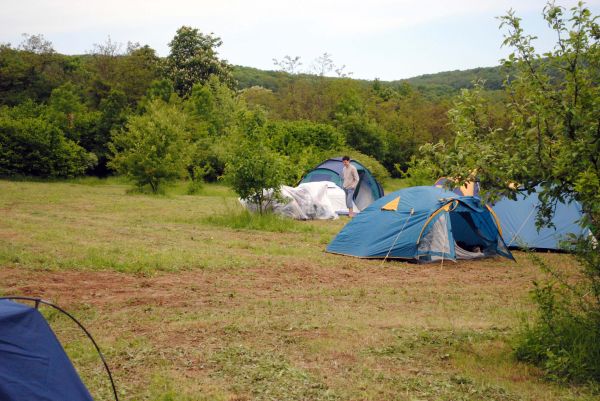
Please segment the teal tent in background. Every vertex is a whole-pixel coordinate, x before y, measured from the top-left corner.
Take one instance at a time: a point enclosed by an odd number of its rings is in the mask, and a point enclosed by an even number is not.
[[[350,221],[331,242],[327,247],[328,252],[365,258],[395,258],[426,262],[447,259],[468,259],[497,256],[501,256],[514,259],[502,238],[498,223],[490,209],[482,204],[477,197],[461,196],[443,189],[429,186],[407,188],[394,192],[376,201]]]
[[[355,166],[359,175],[359,183],[355,191],[354,198],[354,203],[361,211],[367,207],[376,200],[385,195],[382,187],[367,168],[356,160],[351,160],[351,164]],[[338,157],[329,159],[320,164],[305,175],[300,182],[300,184],[310,182],[329,181],[334,183],[342,189],[342,172],[343,166],[342,157]]]

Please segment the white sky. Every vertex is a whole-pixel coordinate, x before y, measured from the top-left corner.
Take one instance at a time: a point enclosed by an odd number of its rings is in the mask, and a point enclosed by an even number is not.
[[[147,44],[164,57],[169,53],[168,43],[181,25],[190,25],[205,33],[213,33],[224,41],[218,53],[232,64],[275,70],[272,58],[282,59],[286,55],[301,57],[302,69],[309,68],[314,59],[325,52],[329,53],[337,66],[345,65],[354,78],[393,80],[429,73],[496,65],[509,51],[501,47],[502,37],[497,18],[512,7],[522,19],[525,30],[540,37],[539,50],[549,50],[555,38],[546,27],[541,15],[545,0],[295,0],[194,0],[106,0],[100,1],[70,0],[0,0],[0,42],[8,42],[15,46],[22,41],[21,33],[40,34],[52,42],[58,53],[79,54],[90,51],[95,43],[104,43],[110,35],[112,41],[124,43],[129,41]],[[595,15],[600,14],[600,0],[588,0],[587,5]],[[570,8],[576,4],[576,0],[557,0],[557,4]]]

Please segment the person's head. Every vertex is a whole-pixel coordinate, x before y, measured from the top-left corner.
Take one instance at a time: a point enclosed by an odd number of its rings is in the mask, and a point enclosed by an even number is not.
[[[344,165],[344,166],[348,166],[350,162],[350,157],[346,155],[342,157],[342,161]]]

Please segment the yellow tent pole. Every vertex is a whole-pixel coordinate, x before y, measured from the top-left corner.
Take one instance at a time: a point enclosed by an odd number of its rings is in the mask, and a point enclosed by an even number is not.
[[[493,217],[497,226],[499,232],[502,237],[503,235],[502,228],[500,222],[500,221],[493,209],[487,204],[486,205],[487,209],[491,212],[492,217]]]

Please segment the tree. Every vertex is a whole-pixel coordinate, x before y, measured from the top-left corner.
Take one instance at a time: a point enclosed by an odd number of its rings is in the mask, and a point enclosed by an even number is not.
[[[319,56],[313,61],[312,70],[315,74],[321,77],[325,76],[335,68],[335,65],[329,53],[326,52]]]
[[[504,64],[513,73],[505,83],[507,94],[506,108],[510,124],[505,127],[497,126],[490,117],[488,100],[483,96],[482,85],[478,84],[473,90],[463,90],[450,113],[451,124],[456,134],[455,142],[450,145],[443,143],[422,148],[439,172],[456,178],[454,185],[461,185],[477,176],[488,200],[501,195],[514,197],[518,191],[526,192],[538,190],[542,204],[538,212],[538,224],[549,224],[556,202],[578,200],[586,213],[585,222],[596,237],[600,237],[600,28],[592,14],[581,2],[571,10],[570,19],[564,16],[565,10],[551,2],[544,9],[544,18],[558,38],[553,50],[540,56],[534,49],[533,37],[524,33],[520,19],[511,11],[501,18],[501,27],[507,30],[504,43],[514,49]],[[581,267],[581,279],[576,285],[565,279],[553,268],[536,257],[537,263],[553,278],[549,284],[536,286],[535,299],[539,308],[539,318],[534,325],[525,329],[516,356],[540,365],[556,378],[578,380],[600,380],[600,259],[596,241],[581,237],[573,250]]]
[[[185,26],[178,29],[174,38],[169,44],[171,50],[166,62],[167,74],[174,84],[175,90],[180,96],[185,98],[189,95],[194,84],[207,82],[212,74],[228,86],[233,87],[234,83],[231,66],[224,60],[219,59],[216,49],[222,45],[221,39],[211,34],[205,35],[197,29]]]
[[[37,102],[47,101],[52,90],[62,84],[76,73],[77,67],[73,61],[74,57],[57,54],[51,49],[49,44],[37,43],[44,40],[35,35],[29,38],[37,37],[36,43],[25,43],[21,45],[21,50],[12,48],[8,45],[0,45],[0,104],[15,105],[21,103],[27,99],[31,99]]]
[[[95,126],[90,128],[81,137],[80,144],[86,149],[94,153],[98,159],[97,167],[91,172],[96,175],[107,176],[110,172],[107,166],[109,151],[108,145],[111,139],[111,132],[121,130],[126,123],[128,110],[127,103],[127,97],[123,91],[113,89],[109,92],[107,97],[101,100],[99,107],[98,116]]]
[[[251,137],[240,142],[226,164],[224,177],[226,182],[233,188],[240,198],[256,205],[260,214],[266,213],[271,200],[279,196],[281,185],[285,182],[286,174],[286,165],[282,157]]]
[[[113,41],[109,35],[104,43],[95,43],[90,53],[92,57],[92,68],[97,75],[100,81],[109,84],[115,81],[117,77],[117,71],[118,56],[121,55],[123,44]]]
[[[126,124],[126,128],[114,133],[110,147],[112,155],[108,165],[119,173],[125,175],[134,181],[140,190],[148,185],[153,193],[159,192],[162,186],[179,178],[185,177],[188,173],[187,168],[190,162],[190,156],[193,151],[193,146],[190,142],[190,134],[187,130],[186,115],[175,105],[167,104],[159,100],[153,100],[148,106],[145,114],[138,116],[132,116]]]
[[[439,144],[443,148],[437,161],[440,169],[462,181],[468,180],[472,172],[476,171],[482,187],[492,196],[502,195],[515,197],[514,182],[527,192],[541,185],[541,197],[545,200],[541,216],[542,222],[547,221],[556,201],[573,199],[581,202],[596,236],[600,236],[600,157],[600,51],[599,44],[600,29],[588,9],[581,4],[573,9],[572,26],[568,26],[563,17],[564,10],[549,3],[543,11],[547,24],[555,30],[559,39],[554,51],[541,55],[536,53],[532,43],[533,37],[524,34],[519,20],[512,11],[500,21],[509,30],[504,43],[515,49],[504,64],[517,73],[506,82],[507,100],[506,108],[510,122],[508,127],[497,126],[491,118],[489,101],[485,98],[481,82],[472,90],[464,90],[449,114],[456,137],[453,145]]]
[[[26,33],[22,34],[24,39],[19,46],[19,49],[29,52],[37,54],[50,54],[55,52],[55,51],[51,42],[45,39],[43,35],[30,35]]]
[[[81,135],[76,128],[76,123],[87,111],[85,106],[82,102],[81,95],[75,86],[72,83],[68,82],[54,89],[51,94],[48,102],[49,108],[49,118],[53,120],[69,138],[75,141],[79,141]]]
[[[160,78],[160,71],[162,67],[162,61],[157,55],[155,50],[146,45],[142,46],[138,43],[134,43],[128,42],[125,55],[117,58],[116,72],[115,70],[116,78],[112,88],[122,91],[127,96],[127,100],[130,105],[133,105],[142,98],[152,83],[156,80]]]
[[[221,82],[216,76],[211,76],[204,84],[198,83],[193,86],[191,93],[187,101],[188,111],[195,117],[205,124],[210,135],[214,137],[223,137],[236,124],[237,114],[241,107],[234,91]]]
[[[272,59],[275,66],[279,68],[282,71],[292,75],[296,74],[299,72],[298,68],[303,64],[300,60],[300,56],[293,57],[286,55],[283,59],[279,60],[275,58]]]

